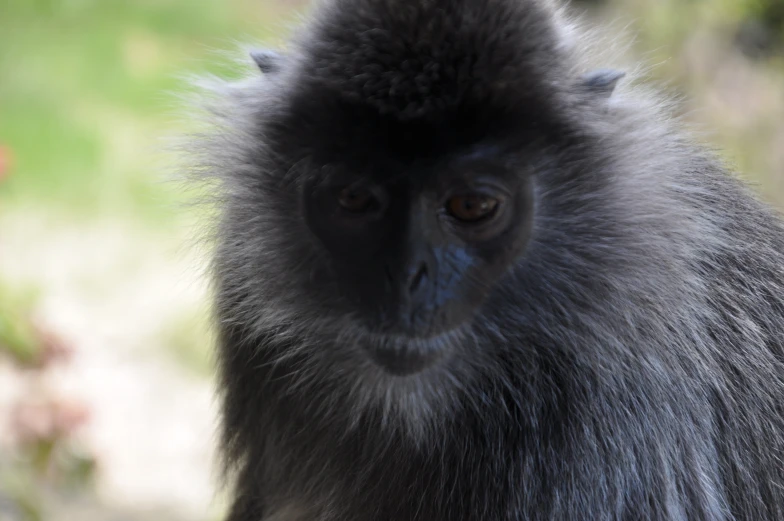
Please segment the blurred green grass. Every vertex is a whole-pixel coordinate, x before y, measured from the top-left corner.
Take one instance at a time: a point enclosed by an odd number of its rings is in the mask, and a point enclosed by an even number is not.
[[[288,10],[281,4],[244,0],[3,0],[0,13],[0,144],[10,148],[14,159],[10,179],[0,185],[4,205],[43,204],[90,215],[97,211],[117,212],[118,208],[158,217],[176,192],[163,183],[157,157],[162,147],[161,140],[178,129],[176,92],[184,90],[181,75],[190,71],[227,74],[231,70],[214,51],[232,49],[237,42],[270,40],[278,28],[281,17]]]

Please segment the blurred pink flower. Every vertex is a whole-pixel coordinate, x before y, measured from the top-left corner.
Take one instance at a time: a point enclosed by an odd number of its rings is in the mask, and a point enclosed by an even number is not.
[[[0,182],[7,178],[10,174],[11,168],[13,163],[12,159],[13,159],[11,151],[7,146],[0,145]]]

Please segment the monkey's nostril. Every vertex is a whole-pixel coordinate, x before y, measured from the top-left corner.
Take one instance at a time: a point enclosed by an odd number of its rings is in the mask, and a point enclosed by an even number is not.
[[[396,285],[395,283],[395,279],[389,266],[384,266],[384,276],[385,274],[384,282],[385,292],[391,292]]]
[[[416,292],[424,283],[428,274],[427,263],[422,263],[412,278],[409,287],[409,292],[412,294]]]

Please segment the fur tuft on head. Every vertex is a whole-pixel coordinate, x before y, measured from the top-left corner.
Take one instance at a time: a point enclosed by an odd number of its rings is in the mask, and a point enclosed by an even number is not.
[[[307,71],[302,71],[314,81],[353,100],[369,104],[381,112],[406,119],[457,108],[463,104],[512,103],[516,100],[527,99],[554,87],[563,76],[564,61],[550,9],[539,1],[491,0],[424,0],[413,2],[393,0],[337,0],[321,6],[301,46]]]

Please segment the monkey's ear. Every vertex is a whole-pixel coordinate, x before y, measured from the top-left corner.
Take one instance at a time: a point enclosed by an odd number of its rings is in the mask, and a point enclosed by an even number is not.
[[[590,93],[607,98],[613,93],[619,80],[623,78],[626,74],[625,72],[613,69],[597,69],[580,76],[579,85],[581,89]]]
[[[283,57],[280,53],[270,50],[251,50],[249,54],[263,74],[264,73],[277,73],[282,67]]]

